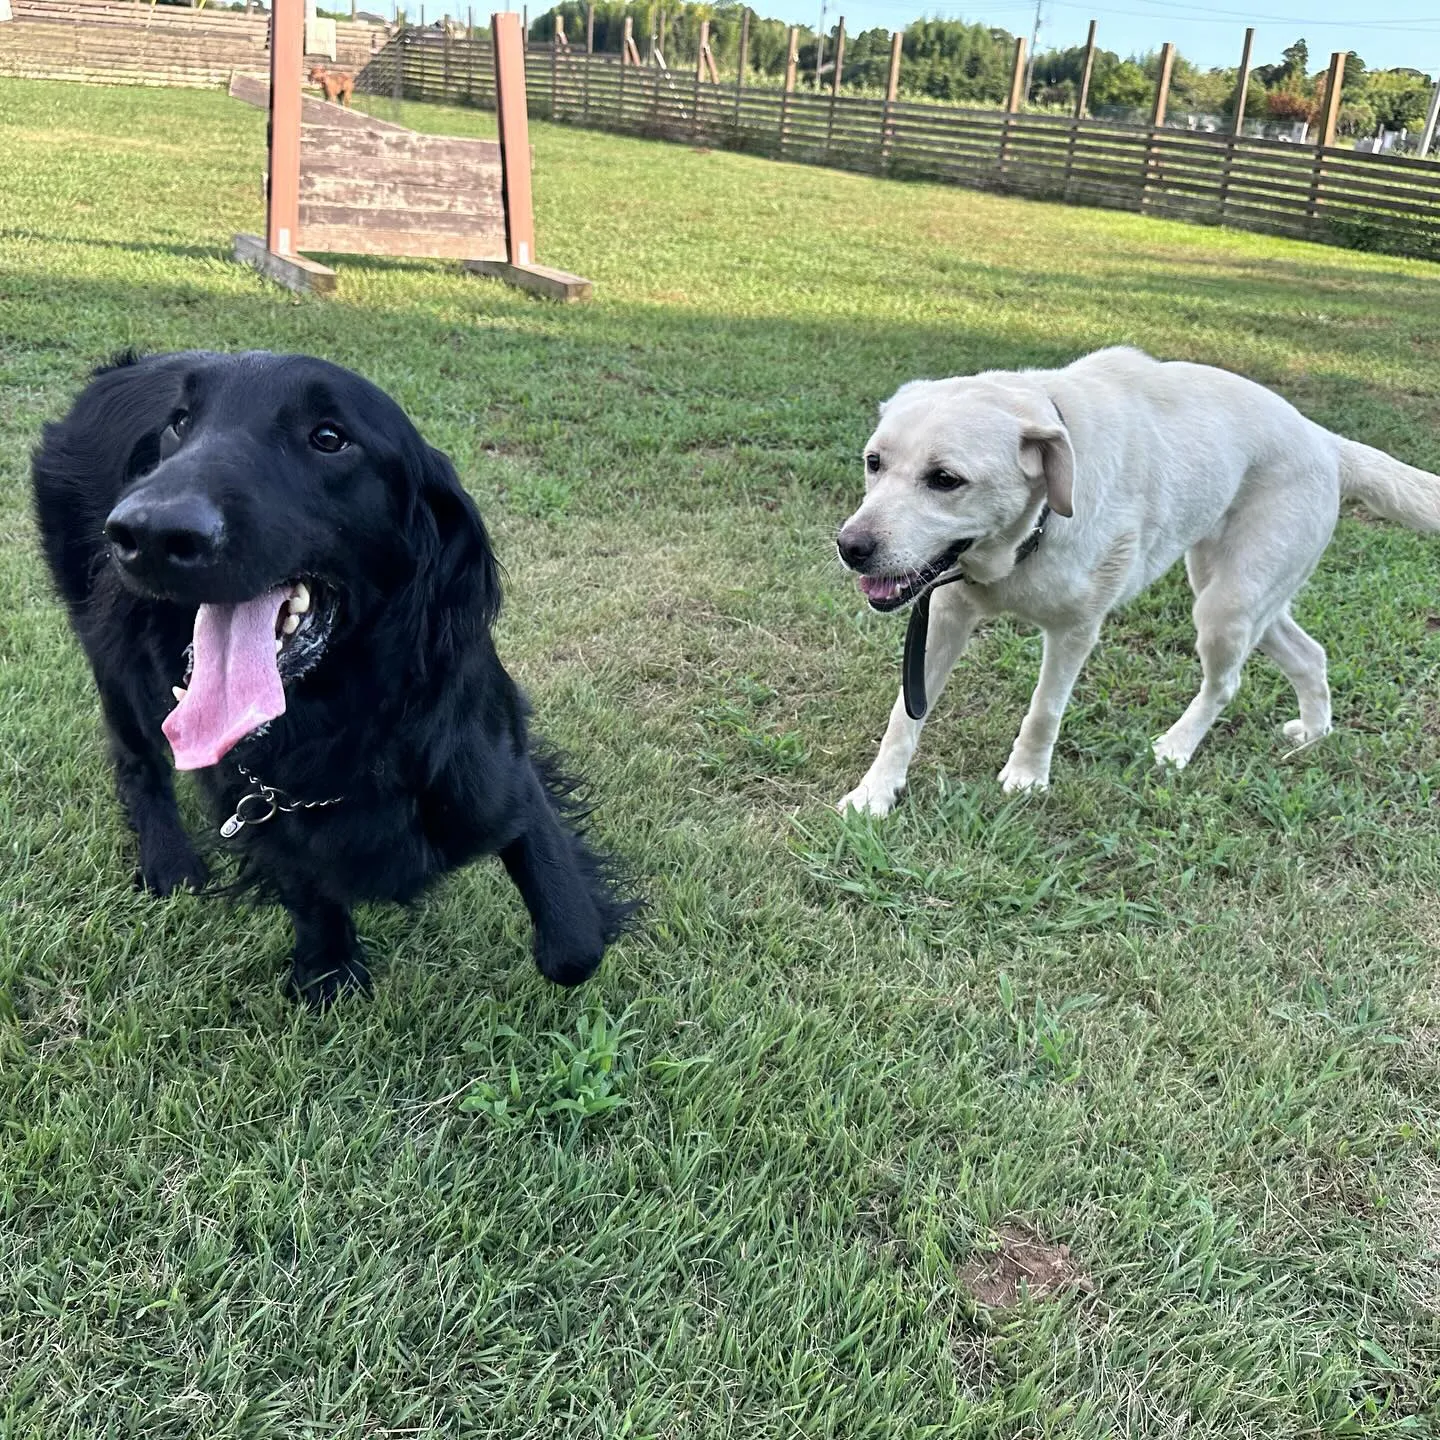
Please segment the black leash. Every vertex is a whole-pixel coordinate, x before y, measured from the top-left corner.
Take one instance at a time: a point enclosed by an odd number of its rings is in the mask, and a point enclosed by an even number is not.
[[[907,627],[902,664],[902,692],[907,715],[913,720],[923,720],[928,710],[928,701],[925,685],[925,668],[931,596],[935,589],[960,581],[969,584],[976,583],[960,570],[952,575],[938,580],[928,587],[912,606]],[[1035,526],[1016,549],[1014,564],[1019,565],[1038,549],[1051,510],[1048,502],[1043,505]]]

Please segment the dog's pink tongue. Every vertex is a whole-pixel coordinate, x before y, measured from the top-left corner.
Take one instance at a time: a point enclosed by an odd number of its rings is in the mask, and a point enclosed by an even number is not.
[[[861,591],[868,599],[883,600],[892,599],[899,595],[901,589],[900,582],[893,577],[862,575],[858,579],[858,585]]]
[[[280,588],[238,605],[201,605],[197,613],[193,643],[193,667],[187,693],[161,726],[181,771],[213,766],[241,739],[285,711],[286,701],[276,662],[275,621],[288,592]]]

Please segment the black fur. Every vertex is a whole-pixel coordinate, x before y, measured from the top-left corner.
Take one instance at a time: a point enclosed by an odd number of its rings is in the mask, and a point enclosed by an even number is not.
[[[550,980],[574,985],[590,975],[634,908],[618,896],[605,864],[577,833],[569,783],[531,746],[523,698],[496,655],[490,631],[502,600],[497,568],[481,518],[445,456],[427,445],[391,398],[351,372],[310,357],[193,353],[137,357],[127,354],[97,372],[64,420],[47,428],[33,465],[35,509],[49,565],[95,675],[123,806],[138,837],[142,883],[159,894],[205,883],[206,867],[179,821],[162,723],[174,705],[170,688],[182,683],[198,604],[242,601],[299,577],[313,577],[336,602],[334,624],[318,664],[286,685],[287,711],[196,776],[216,821],[231,814],[249,787],[239,765],[295,801],[343,797],[337,805],[282,814],[240,831],[241,883],[286,906],[295,927],[292,988],[311,1002],[328,1002],[343,984],[369,984],[349,909],[363,901],[413,901],[437,876],[482,854],[498,852],[533,917],[535,962]],[[127,569],[103,531],[119,501],[140,494],[209,505],[223,516],[223,545],[214,564],[158,574]],[[342,453],[321,453],[312,442],[321,421],[335,425],[350,442]]]

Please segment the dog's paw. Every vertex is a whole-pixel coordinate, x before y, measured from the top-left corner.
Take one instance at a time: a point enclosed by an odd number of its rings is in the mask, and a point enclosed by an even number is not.
[[[862,781],[858,786],[842,798],[836,806],[837,812],[843,816],[850,810],[876,818],[883,818],[893,809],[900,792],[899,787],[883,789]]]
[[[371,990],[370,975],[359,952],[334,957],[306,956],[294,955],[292,969],[286,983],[286,993],[292,1000],[304,1003],[313,1010],[322,1011],[327,1009],[347,991],[353,990],[368,995]]]
[[[1021,791],[1031,791],[1042,792],[1049,788],[1048,765],[1044,768],[1018,761],[1013,755],[999,773],[997,777],[1005,793],[1015,793]]]
[[[1156,762],[1159,766],[1182,770],[1187,766],[1193,754],[1193,749],[1175,741],[1168,734],[1158,738],[1153,742],[1152,747]]]
[[[142,851],[140,865],[135,877],[137,887],[158,897],[166,897],[181,889],[199,892],[209,879],[209,868],[187,841],[158,846]]]
[[[1298,718],[1284,723],[1281,728],[1284,738],[1292,744],[1307,745],[1322,738],[1331,732],[1332,727],[1328,724],[1316,729],[1308,728],[1302,719]]]

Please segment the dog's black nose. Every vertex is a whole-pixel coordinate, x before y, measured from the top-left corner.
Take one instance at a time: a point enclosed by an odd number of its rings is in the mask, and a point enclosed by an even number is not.
[[[223,515],[213,502],[200,495],[148,496],[143,490],[122,500],[111,512],[103,528],[120,562],[128,567],[152,573],[174,570],[192,572],[213,564],[219,556],[224,530]]]
[[[842,530],[837,539],[837,548],[844,563],[851,568],[859,570],[873,557],[878,547],[878,540],[873,533],[860,531],[852,533]]]

